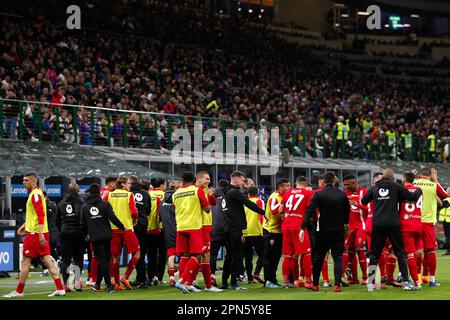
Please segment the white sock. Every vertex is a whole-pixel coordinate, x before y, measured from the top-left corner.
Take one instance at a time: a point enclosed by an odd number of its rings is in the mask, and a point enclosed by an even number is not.
[[[430,282],[435,282],[435,276],[431,276],[430,274]]]

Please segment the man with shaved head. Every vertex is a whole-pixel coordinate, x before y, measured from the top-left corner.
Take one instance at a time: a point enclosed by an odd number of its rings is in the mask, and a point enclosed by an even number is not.
[[[382,179],[375,183],[361,200],[362,205],[366,205],[373,200],[373,207],[374,211],[373,216],[372,238],[371,242],[370,255],[369,280],[367,286],[369,291],[374,290],[374,283],[376,267],[384,245],[388,237],[392,245],[394,252],[398,259],[399,266],[403,279],[403,290],[414,290],[415,287],[409,283],[408,276],[408,268],[404,248],[404,244],[401,232],[400,225],[399,204],[403,201],[417,201],[422,193],[419,189],[413,192],[395,182],[394,177],[394,173],[392,169],[384,169]]]

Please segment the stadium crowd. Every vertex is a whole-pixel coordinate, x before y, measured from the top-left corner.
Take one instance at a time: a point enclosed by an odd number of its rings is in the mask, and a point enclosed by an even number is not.
[[[446,98],[449,88],[412,83],[389,83],[375,76],[363,74],[356,76],[341,68],[328,64],[304,50],[245,20],[195,10],[181,5],[149,1],[108,7],[96,2],[83,9],[83,28],[79,31],[71,31],[61,24],[61,15],[52,14],[52,8],[35,8],[31,2],[29,12],[22,12],[27,20],[1,16],[2,34],[0,46],[3,52],[0,65],[1,96],[5,98],[126,110],[150,111],[161,115],[155,118],[146,115],[142,118],[144,147],[168,147],[168,132],[181,124],[181,118],[169,123],[164,115],[203,116],[224,120],[251,121],[257,123],[264,119],[278,126],[305,127],[305,135],[297,137],[287,130],[286,139],[289,147],[298,155],[317,157],[325,155],[317,150],[337,135],[339,116],[343,117],[353,134],[361,136],[356,153],[362,158],[367,158],[371,141],[374,147],[380,144],[391,146],[386,133],[394,132],[399,150],[407,148],[403,136],[411,133],[423,148],[433,148],[437,158],[445,160],[448,154],[441,151],[448,147],[450,112]],[[91,134],[91,115],[88,109],[80,109],[74,114],[70,108],[62,108],[59,117],[54,106],[40,108],[43,114],[37,115],[35,103],[29,102],[23,105],[23,138],[36,140],[41,126],[44,139],[55,139],[56,130],[60,131],[61,141],[73,142],[75,118],[80,144],[107,144],[108,130],[107,113],[99,109],[94,114],[94,138]],[[109,129],[115,145],[122,145],[125,128],[129,146],[138,146],[139,116],[133,112],[125,119],[119,114],[113,112]],[[19,105],[5,102],[3,113],[5,138],[17,138]],[[204,127],[213,126],[220,128],[224,124],[204,121]],[[303,154],[299,148],[307,149]]]

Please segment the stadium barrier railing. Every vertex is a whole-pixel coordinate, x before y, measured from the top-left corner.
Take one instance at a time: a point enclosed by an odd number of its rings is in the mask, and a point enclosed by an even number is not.
[[[12,99],[0,99],[0,139],[15,139],[25,141],[60,143],[72,143],[80,145],[134,148],[144,148],[172,150],[176,143],[171,138],[174,130],[181,128],[189,130],[192,138],[196,120],[201,122],[203,132],[207,129],[214,128],[220,130],[222,134],[223,150],[227,150],[227,129],[257,130],[263,127],[261,123],[182,115],[178,115],[141,111],[110,109],[91,106],[75,105]],[[280,151],[287,148],[292,155],[307,158],[357,159],[364,160],[393,160],[450,163],[449,148],[450,138],[437,137],[434,143],[426,137],[412,132],[409,141],[397,133],[394,138],[389,139],[382,131],[363,132],[359,127],[351,128],[349,132],[339,137],[336,127],[270,123],[266,121],[265,127],[269,130],[279,128],[280,144]],[[248,153],[251,142],[245,139],[245,152]],[[237,139],[234,139],[234,151],[238,150]],[[210,142],[202,142],[203,149]]]

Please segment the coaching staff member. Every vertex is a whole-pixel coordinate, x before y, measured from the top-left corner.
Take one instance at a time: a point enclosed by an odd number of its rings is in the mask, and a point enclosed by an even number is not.
[[[305,230],[312,224],[314,225],[316,214],[316,210],[319,209],[318,219],[314,236],[315,241],[312,248],[313,262],[313,284],[312,291],[319,291],[319,281],[320,275],[326,254],[331,248],[331,252],[334,262],[334,273],[335,281],[334,292],[341,292],[342,256],[344,249],[344,242],[347,231],[350,211],[350,205],[347,195],[335,185],[335,173],[330,171],[324,175],[324,180],[325,188],[315,193],[312,198],[302,225],[299,237],[302,243],[305,238]]]
[[[223,190],[223,198],[221,204],[225,220],[225,235],[226,253],[223,274],[231,274],[231,289],[236,290],[244,289],[236,284],[239,276],[241,267],[243,260],[243,230],[247,228],[247,224],[244,206],[261,215],[265,215],[265,211],[257,206],[257,205],[242,194],[241,189],[244,185],[245,174],[239,171],[234,171],[231,175],[231,180],[230,184],[226,185]],[[227,287],[227,278],[222,278],[222,287]]]
[[[366,205],[373,200],[374,204],[373,224],[370,255],[369,279],[375,278],[372,276],[376,271],[376,267],[387,238],[389,238],[398,261],[399,267],[403,280],[403,289],[408,291],[412,289],[408,279],[408,270],[404,248],[403,240],[400,227],[399,204],[402,201],[417,201],[423,193],[418,189],[413,193],[395,182],[393,169],[386,169],[383,173],[383,178],[376,183],[361,200],[362,205]],[[369,291],[373,291],[373,280],[368,282],[367,286]]]
[[[137,176],[132,175],[128,179],[128,183],[131,185],[130,190],[133,194],[135,202],[136,207],[138,212],[138,220],[134,230],[140,246],[142,253],[136,265],[136,279],[134,286],[138,288],[147,288],[147,280],[145,264],[145,254],[147,250],[147,234],[146,234],[148,223],[148,218],[151,212],[151,201],[149,193],[143,189],[139,181]]]
[[[60,232],[60,240],[62,259],[61,273],[65,284],[67,286],[68,276],[67,270],[73,258],[74,263],[80,270],[81,273],[83,269],[83,259],[85,240],[80,226],[81,216],[81,208],[83,204],[83,200],[79,194],[79,185],[72,181],[68,186],[69,192],[62,201],[58,203],[57,208],[56,223],[57,227]],[[76,279],[75,288],[77,291],[81,291],[81,283]]]

